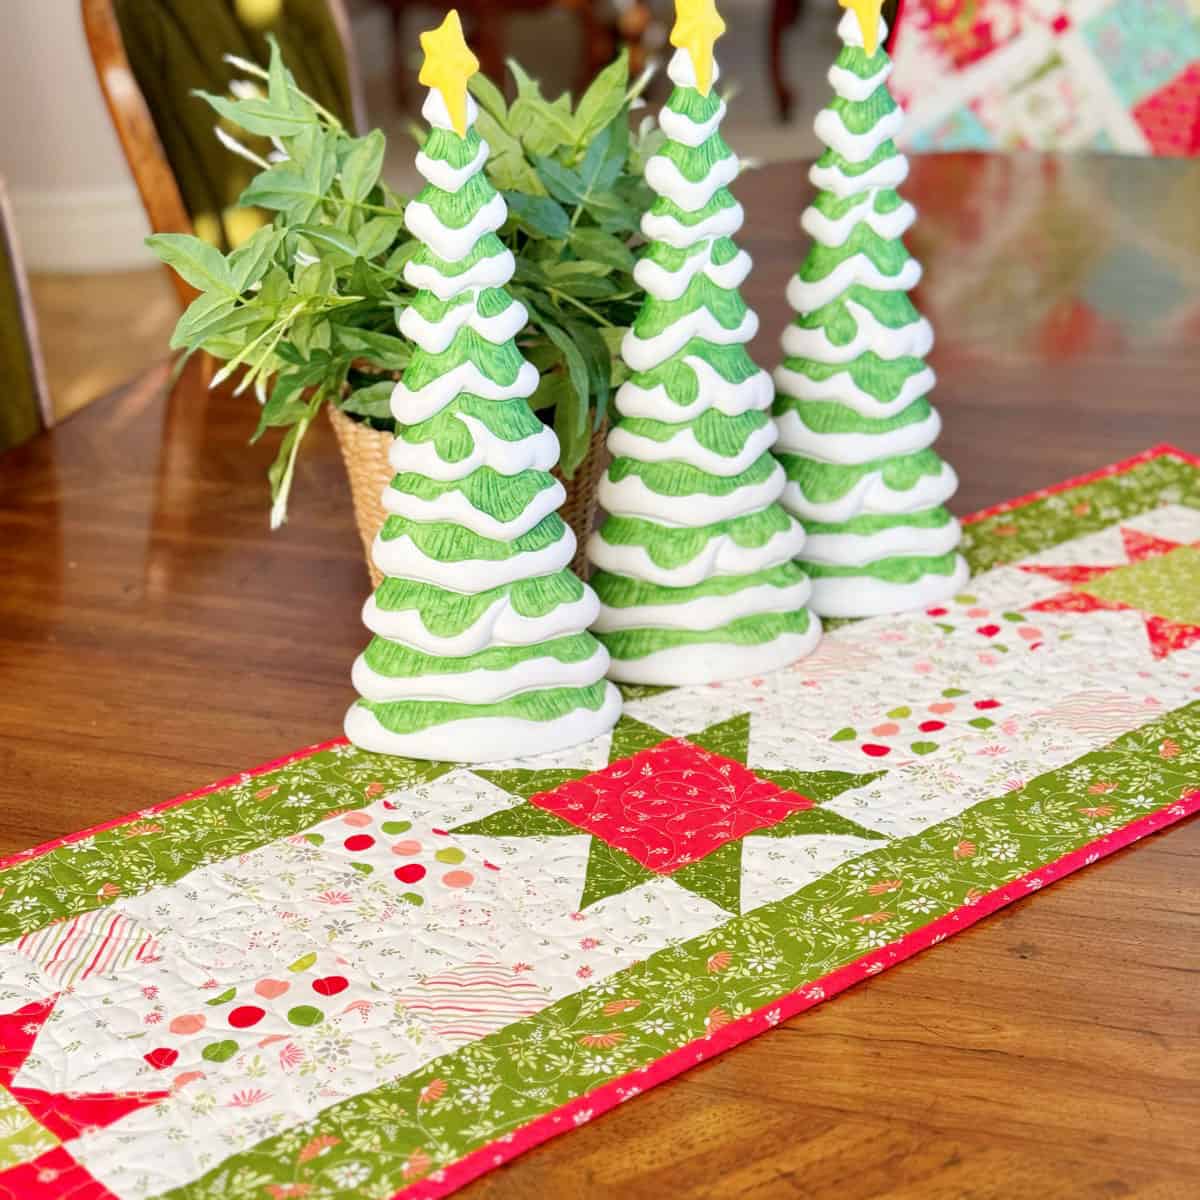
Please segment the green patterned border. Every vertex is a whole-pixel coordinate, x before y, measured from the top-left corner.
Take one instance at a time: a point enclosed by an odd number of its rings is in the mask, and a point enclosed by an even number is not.
[[[382,1199],[615,1079],[624,1076],[913,932],[1190,794],[1200,776],[1200,701],[1118,738],[1107,747],[1034,779],[1019,791],[980,803],[950,820],[850,861],[795,893],[667,950],[386,1085],[332,1106],[317,1117],[228,1160],[198,1180],[163,1194],[160,1200],[258,1200],[268,1188],[302,1185],[304,1196],[329,1197],[353,1194]]]
[[[964,521],[962,549],[973,573],[980,573],[1039,553],[1068,540],[1103,530],[1113,524],[1170,502],[1200,509],[1200,470],[1191,458],[1171,448],[1162,448],[1115,466],[1065,488],[1051,488],[1025,499]]]
[[[239,777],[237,782],[137,814],[133,819],[62,844],[0,871],[0,946],[57,919],[76,916],[105,906],[121,895],[137,894],[174,882],[206,864],[223,861],[307,829],[333,812],[365,807],[383,794],[432,782],[454,768],[453,764],[424,762],[371,754],[340,742],[274,769]]]

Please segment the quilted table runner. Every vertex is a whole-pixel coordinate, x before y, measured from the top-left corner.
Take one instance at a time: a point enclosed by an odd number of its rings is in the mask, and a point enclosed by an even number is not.
[[[1200,461],[1165,448],[977,515],[967,523],[966,551],[976,574],[966,593],[930,610],[836,628],[811,657],[776,675],[681,691],[631,690],[616,732],[569,752],[475,769],[376,757],[337,741],[0,863],[0,1197],[24,1200],[318,1200],[434,1197],[939,941],[1004,905],[1197,810],[1200,797]]]
[[[972,0],[971,4],[933,0],[905,0],[893,47],[895,69],[890,86],[909,112],[903,142],[914,150],[1017,149],[1066,152],[1087,151],[1177,157],[1200,155],[1200,10],[1193,0]]]

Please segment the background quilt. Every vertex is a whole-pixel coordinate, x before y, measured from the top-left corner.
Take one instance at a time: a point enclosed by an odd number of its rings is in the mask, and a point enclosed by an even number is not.
[[[904,0],[895,41],[893,90],[909,112],[903,143],[913,150],[1030,149],[1049,151],[1095,150],[1158,156],[1200,155],[1200,4],[1195,0]]]
[[[379,1200],[436,1196],[941,940],[1005,904],[1200,809],[1200,464],[1166,447],[969,520],[965,548],[977,577],[949,604],[835,629],[811,658],[773,676],[681,690],[630,689],[626,714],[612,734],[567,752],[476,769],[376,757],[337,741],[0,863],[0,1196],[8,1200]]]

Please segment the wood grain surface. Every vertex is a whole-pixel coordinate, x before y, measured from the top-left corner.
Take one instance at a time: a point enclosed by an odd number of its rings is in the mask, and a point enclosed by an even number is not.
[[[1118,1197],[1175,1200],[1200,1195],[1200,824],[1192,820],[1021,902],[953,940],[479,1181],[462,1196],[505,1198],[911,1198],[915,1200]],[[167,395],[162,369],[0,460],[0,851],[18,849],[120,814],[336,734],[351,693],[348,667],[366,639],[358,617],[368,584],[340,460],[326,422],[316,423],[299,471],[289,527],[269,534],[265,474],[274,447],[245,445],[257,417],[250,401],[207,391],[194,371]],[[916,160],[907,192],[924,214],[909,241],[927,269],[917,300],[936,323],[937,400],[947,425],[939,447],[963,478],[955,509],[963,513],[1168,441],[1200,451],[1200,162],[949,156]],[[742,241],[758,263],[746,293],[763,318],[756,353],[770,367],[786,319],[783,286],[805,249],[796,219],[811,193],[802,166],[759,170],[738,186],[749,217]]]

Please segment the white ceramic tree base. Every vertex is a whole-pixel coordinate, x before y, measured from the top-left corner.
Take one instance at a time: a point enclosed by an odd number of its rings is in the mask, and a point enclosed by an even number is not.
[[[765,674],[785,667],[809,654],[820,638],[822,631],[820,621],[810,613],[810,627],[802,634],[785,634],[768,643],[753,647],[731,644],[694,645],[675,647],[630,660],[612,659],[608,673],[609,678],[624,683],[665,686],[684,686],[708,684]]]
[[[408,734],[397,734],[387,730],[369,710],[356,704],[349,709],[344,726],[347,738],[359,748],[374,752],[426,760],[466,763],[478,763],[546,753],[586,742],[609,731],[620,716],[621,700],[618,690],[610,684],[606,687],[605,701],[598,710],[578,709],[552,721],[541,722],[504,718],[469,718],[450,722]]]
[[[931,574],[911,584],[894,584],[866,577],[814,578],[810,609],[822,617],[839,618],[871,617],[919,609],[950,598],[966,584],[970,576],[969,568],[962,556],[957,556],[955,569],[950,576]]]

